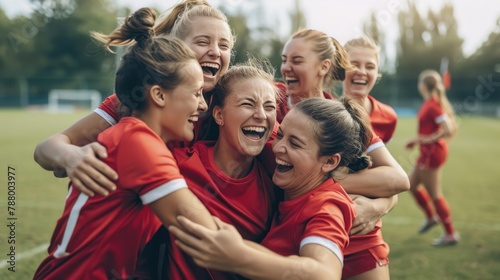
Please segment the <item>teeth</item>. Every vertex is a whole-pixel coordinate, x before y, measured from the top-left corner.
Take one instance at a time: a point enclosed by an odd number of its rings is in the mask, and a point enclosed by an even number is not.
[[[351,82],[361,84],[365,84],[368,82],[365,80],[354,80]]]
[[[286,77],[285,80],[288,81],[295,81],[298,79],[290,77]]]
[[[276,163],[279,165],[288,166],[292,166],[292,164],[288,163],[277,158],[276,159]]]
[[[249,131],[254,131],[260,133],[265,132],[266,129],[264,127],[250,126],[249,127],[245,127],[241,129]]]
[[[188,120],[192,122],[197,122],[198,121],[198,117],[190,117]]]
[[[214,63],[209,63],[206,62],[199,64],[203,67],[209,67],[217,69],[219,69],[220,66],[219,65]]]

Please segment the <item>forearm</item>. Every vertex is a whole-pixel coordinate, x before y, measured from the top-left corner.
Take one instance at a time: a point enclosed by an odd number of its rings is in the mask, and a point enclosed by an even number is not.
[[[395,168],[391,166],[380,166],[378,167],[364,170],[358,173],[350,174],[344,179],[339,181],[348,194],[356,194],[371,197],[390,197],[408,189],[408,176],[401,170],[394,171]]]
[[[327,279],[329,280],[339,278],[332,271],[332,269],[325,266],[313,258],[301,256],[282,256],[267,250],[260,250],[252,246],[247,248],[241,255],[246,257],[243,265],[234,268],[233,272],[234,272],[250,279],[286,279],[290,278],[307,279]]]
[[[46,139],[38,144],[35,149],[34,156],[34,160],[43,168],[47,170],[52,171],[59,167],[60,168],[64,168],[65,157],[67,148],[71,145],[69,137],[63,134],[56,134]]]
[[[386,198],[380,198],[372,199],[372,203],[377,212],[380,213],[380,216],[383,216],[387,214],[397,205],[398,201],[398,195],[396,195]]]

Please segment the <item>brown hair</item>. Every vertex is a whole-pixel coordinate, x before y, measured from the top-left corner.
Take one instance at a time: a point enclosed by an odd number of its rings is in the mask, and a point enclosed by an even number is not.
[[[343,97],[336,101],[320,98],[312,98],[306,99],[296,104],[292,110],[299,110],[310,118],[315,123],[314,128],[316,135],[316,139],[319,146],[319,152],[318,156],[326,156],[333,155],[337,153],[341,154],[341,160],[335,171],[329,176],[333,177],[336,172],[347,173],[351,173],[359,171],[369,167],[371,163],[370,159],[365,152],[373,136],[373,134],[367,114],[361,106],[353,100],[348,98]]]
[[[451,127],[451,137],[455,135],[457,130],[457,125],[455,117],[455,113],[453,108],[446,95],[446,91],[441,76],[437,71],[433,70],[425,70],[420,73],[419,78],[419,83],[422,83],[429,92],[436,92],[437,94],[438,100],[440,104],[450,121]]]
[[[203,140],[214,140],[218,138],[219,128],[211,114],[215,106],[224,107],[226,99],[233,91],[233,86],[239,82],[250,79],[257,78],[269,82],[273,89],[277,100],[279,91],[274,82],[274,74],[275,70],[272,65],[267,59],[259,58],[259,59],[251,57],[245,62],[239,63],[233,66],[223,75],[221,77],[212,91],[212,98],[209,109],[210,115],[207,125],[202,129],[201,138]]]
[[[127,18],[121,26],[108,35],[92,32],[92,36],[99,41],[103,42],[105,47],[131,44],[123,56],[116,74],[115,85],[116,93],[120,101],[129,111],[130,114],[132,110],[144,110],[147,106],[147,90],[153,85],[158,85],[167,90],[176,88],[183,80],[183,76],[180,70],[191,60],[196,60],[195,54],[179,39],[172,36],[154,36],[154,32],[153,28],[156,17],[155,11],[149,8],[141,8]]]
[[[343,81],[345,78],[345,72],[355,68],[350,64],[346,50],[342,46],[335,38],[329,36],[323,32],[312,29],[300,29],[291,36],[291,39],[303,39],[306,41],[311,41],[313,44],[313,51],[317,53],[320,60],[330,59],[332,62],[332,66],[325,78],[325,87],[330,89],[334,81]]]

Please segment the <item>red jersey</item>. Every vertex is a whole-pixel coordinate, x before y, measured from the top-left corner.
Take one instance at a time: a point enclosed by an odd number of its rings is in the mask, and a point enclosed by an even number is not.
[[[349,241],[349,234],[355,215],[355,208],[354,203],[349,197],[341,185],[336,182],[332,179],[328,179],[320,185],[307,193],[296,198],[286,201],[280,203],[278,211],[275,216],[269,232],[261,244],[275,252],[284,256],[295,255],[299,255],[300,248],[308,244],[319,244],[331,250],[339,259],[343,264],[343,252]]]
[[[219,217],[222,221],[232,224],[245,239],[260,242],[267,232],[276,209],[275,188],[267,170],[255,159],[251,171],[246,177],[237,179],[229,177],[218,168],[213,157],[214,151],[214,142],[197,141],[191,148],[180,148],[174,149],[174,155],[191,191],[195,194],[213,215]],[[153,248],[145,257],[147,264],[148,276],[158,280],[158,273],[162,274],[163,279],[228,279],[236,277],[230,273],[208,270],[197,266],[188,255],[184,254],[173,242],[174,238],[163,230],[162,236],[155,236],[156,245],[148,246]],[[156,266],[160,260],[165,260],[161,264],[164,268]],[[158,248],[166,248],[163,254]]]
[[[106,197],[100,196],[89,197],[70,185],[63,213],[57,222],[48,250],[49,255],[41,264],[34,275],[34,279],[126,279],[134,272],[138,255],[153,235],[162,224],[151,209],[144,206],[188,185],[180,173],[175,160],[159,136],[152,131],[145,123],[138,119],[126,116],[115,126],[98,135],[98,141],[107,148],[108,156],[104,161],[119,174],[117,189]]]
[[[370,118],[370,122],[374,131],[382,140],[385,143],[389,142],[393,135],[396,127],[397,121],[397,115],[393,108],[385,104],[380,102],[370,95],[368,95],[368,99],[369,99],[372,105],[372,110],[369,116]]]
[[[446,120],[447,116],[436,98],[431,98],[424,102],[418,114],[418,133],[422,136],[430,135],[439,131],[441,123]],[[420,155],[417,161],[417,165],[421,167],[436,168],[444,164],[448,154],[448,149],[446,141],[442,138],[439,138],[436,142],[427,144],[420,144]]]

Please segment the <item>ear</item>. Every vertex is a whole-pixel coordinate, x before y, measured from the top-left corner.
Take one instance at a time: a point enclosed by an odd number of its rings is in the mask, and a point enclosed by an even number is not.
[[[213,110],[212,111],[212,115],[216,123],[220,126],[221,126],[225,123],[224,122],[222,114],[222,108],[218,106],[214,106]]]
[[[160,107],[164,107],[167,102],[167,95],[168,93],[161,88],[161,87],[157,85],[154,85],[149,89],[148,94],[149,96],[152,101],[152,103]]]
[[[330,59],[326,59],[321,62],[320,73],[320,75],[323,76],[327,74],[332,66],[332,61]]]
[[[341,155],[338,153],[335,154],[331,156],[326,156],[326,160],[322,167],[322,171],[325,173],[329,173],[335,169],[336,169],[339,164],[341,159]]]
[[[381,78],[382,80],[382,75],[383,74],[379,73],[378,72],[375,84],[378,84],[376,83],[380,82]]]

